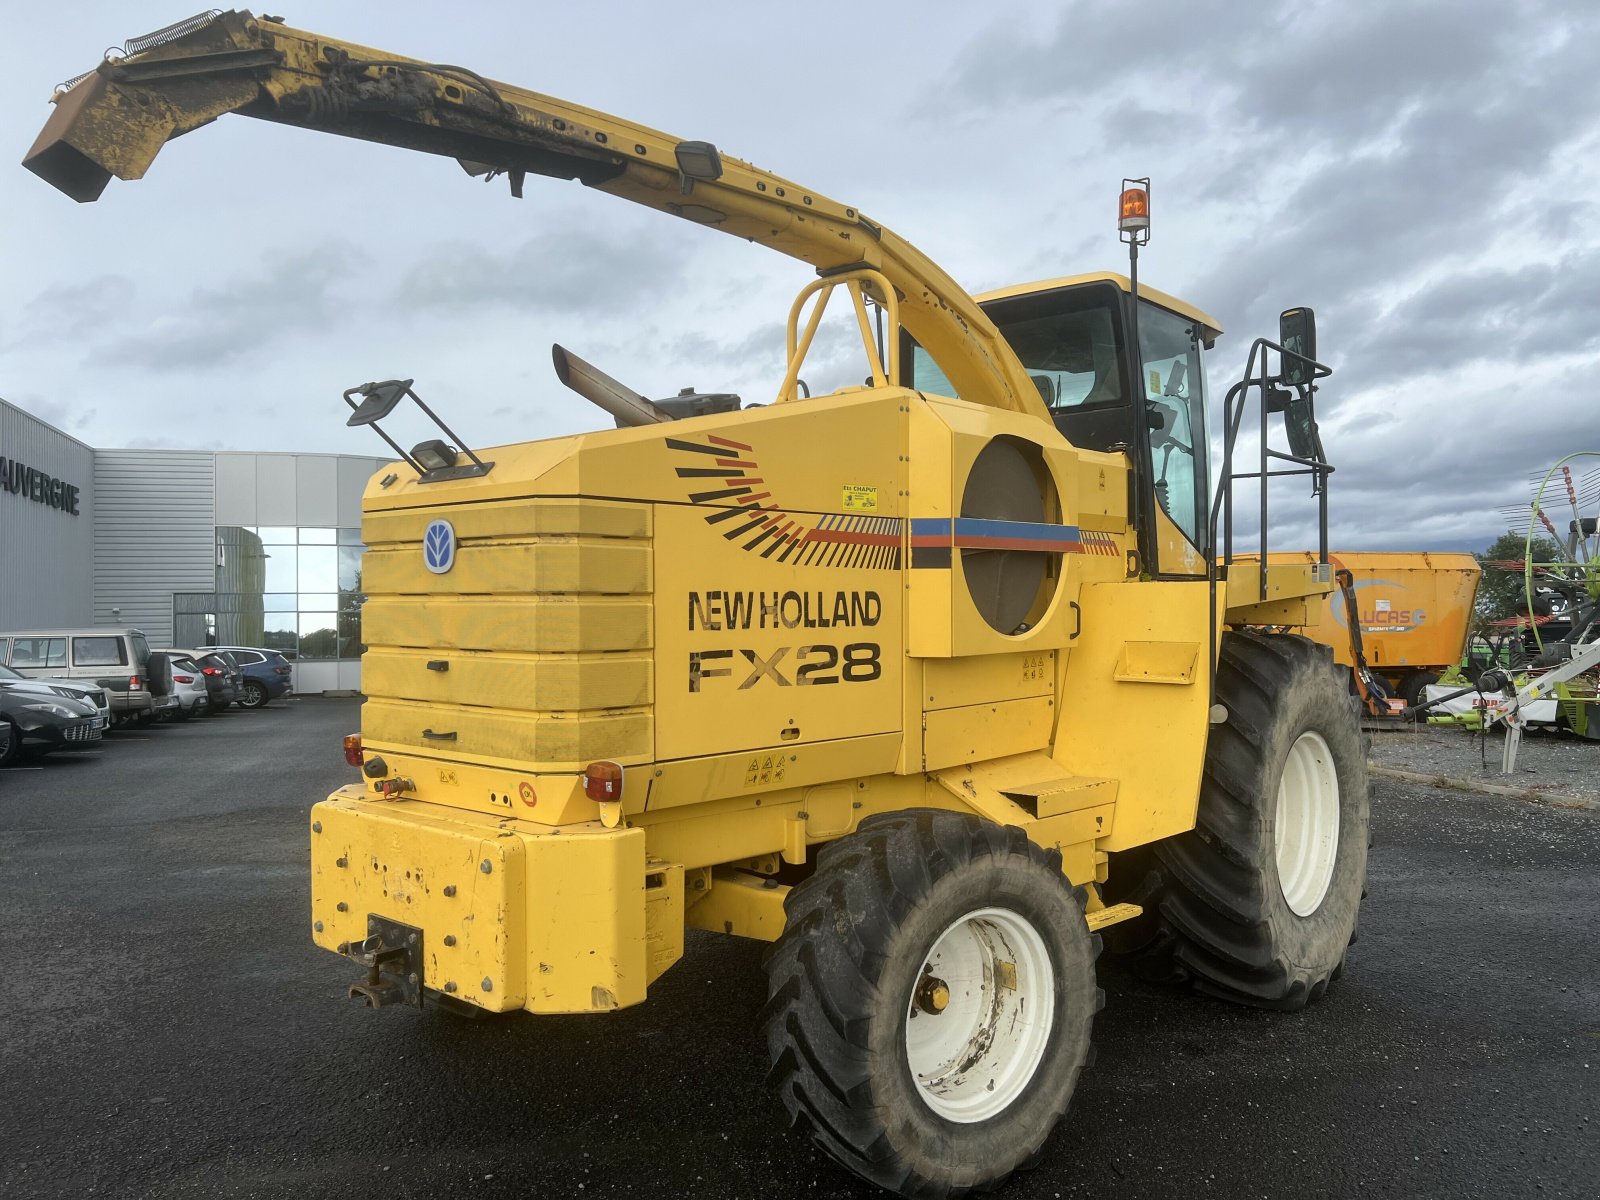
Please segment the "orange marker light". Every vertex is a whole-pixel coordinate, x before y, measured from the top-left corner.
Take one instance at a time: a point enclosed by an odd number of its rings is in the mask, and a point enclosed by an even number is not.
[[[1150,227],[1149,194],[1144,188],[1126,188],[1121,192],[1118,231],[1127,232],[1145,230]]]
[[[623,771],[618,763],[611,761],[600,761],[589,764],[585,770],[584,783],[586,795],[595,802],[617,802],[621,800],[623,785]]]
[[[363,765],[363,757],[361,735],[357,733],[344,736],[343,741],[344,758],[348,765],[359,768]]]

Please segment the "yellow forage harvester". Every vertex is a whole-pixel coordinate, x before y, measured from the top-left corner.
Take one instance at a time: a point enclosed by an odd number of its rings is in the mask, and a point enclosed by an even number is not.
[[[561,177],[786,253],[816,268],[788,316],[786,373],[760,406],[717,393],[650,400],[557,347],[556,376],[613,415],[617,429],[474,450],[432,413],[412,379],[378,381],[348,390],[349,422],[377,428],[398,404],[420,403],[445,436],[397,453],[364,494],[363,730],[344,749],[362,775],[311,810],[313,938],[361,967],[351,993],[369,1002],[539,1013],[605,1012],[638,1003],[683,954],[686,926],[769,941],[764,1018],[777,1089],[793,1121],[853,1172],[909,1195],[957,1195],[987,1189],[1033,1159],[1068,1104],[1089,1055],[1101,934],[1143,973],[1247,1004],[1294,1010],[1339,976],[1356,927],[1367,856],[1368,788],[1356,715],[1329,650],[1299,635],[1334,587],[1326,550],[1326,461],[1314,418],[1317,359],[1311,310],[1291,308],[1219,407],[1224,459],[1212,494],[1203,356],[1221,330],[1203,311],[1137,283],[1138,253],[1152,229],[1149,180],[1124,181],[1117,226],[1130,247],[1130,274],[1086,274],[971,296],[921,253],[858,209],[691,141],[448,66],[404,58],[233,12],[205,15],[137,40],[64,89],[25,165],[78,201],[96,200],[110,178],[139,179],[165,142],[230,112],[456,158],[474,176]],[[1251,559],[1233,563],[1233,480],[1290,472],[1323,496],[1320,553],[1270,560],[1264,523]],[[800,380],[828,301],[859,329],[865,384],[810,396]],[[1232,461],[1241,428],[1261,432],[1260,459]],[[1288,448],[1268,446],[1268,417],[1281,417]]]

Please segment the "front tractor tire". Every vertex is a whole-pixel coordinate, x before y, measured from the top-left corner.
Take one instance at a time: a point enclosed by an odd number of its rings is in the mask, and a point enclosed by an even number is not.
[[[1062,876],[1059,854],[1042,850],[1021,832],[959,813],[915,810],[867,819],[855,834],[820,850],[816,872],[786,897],[786,930],[765,958],[770,997],[763,1016],[775,1085],[792,1123],[850,1171],[904,1196],[949,1197],[989,1190],[1035,1160],[1067,1106],[1090,1055],[1091,1021],[1103,1002],[1094,974],[1101,939],[1087,929],[1083,894]]]
[[[1215,699],[1227,709],[1224,722],[1211,728],[1195,830],[1157,843],[1150,854],[1119,855],[1106,898],[1145,905],[1145,916],[1108,931],[1111,949],[1145,979],[1188,984],[1203,993],[1258,1007],[1295,1011],[1318,997],[1344,969],[1348,945],[1355,941],[1369,848],[1369,793],[1362,737],[1343,673],[1333,666],[1329,649],[1299,636],[1228,632],[1221,641]]]

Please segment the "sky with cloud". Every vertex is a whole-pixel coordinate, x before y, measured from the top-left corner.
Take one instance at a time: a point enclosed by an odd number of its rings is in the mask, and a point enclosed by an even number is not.
[[[971,289],[1126,265],[1111,214],[1123,175],[1152,175],[1155,230],[1140,276],[1216,314],[1227,330],[1209,364],[1215,394],[1240,370],[1251,337],[1274,332],[1281,308],[1316,308],[1322,356],[1336,368],[1318,397],[1324,442],[1338,469],[1331,490],[1335,547],[1481,548],[1506,526],[1496,508],[1528,494],[1528,476],[1571,450],[1600,449],[1593,384],[1600,364],[1600,168],[1600,5],[1563,2],[1041,3],[815,3],[800,9],[707,0],[691,7],[595,0],[580,6],[300,0],[282,14],[291,24],[414,57],[453,63],[718,146],[849,204],[907,237]],[[593,409],[556,383],[548,347],[558,341],[651,396],[693,387],[767,401],[783,375],[783,315],[809,274],[803,264],[565,183],[531,177],[521,201],[437,158],[230,117],[171,144],[142,182],[113,182],[99,203],[79,206],[18,167],[0,173],[5,290],[0,295],[0,395],[93,445],[373,452],[370,432],[345,429],[340,391],[367,379],[406,375],[468,440],[494,444],[598,427]],[[147,0],[39,6],[11,17],[13,58],[0,79],[0,129],[17,162],[44,122],[53,85],[93,66],[105,49],[188,14]],[[1310,543],[1304,499],[1285,506],[1281,545]],[[860,368],[827,344],[817,385],[844,383]]]

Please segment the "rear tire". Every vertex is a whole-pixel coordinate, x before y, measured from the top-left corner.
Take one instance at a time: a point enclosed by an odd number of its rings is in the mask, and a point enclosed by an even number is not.
[[[962,814],[921,810],[870,818],[857,833],[821,849],[816,872],[786,898],[786,930],[765,958],[770,990],[763,1021],[773,1066],[769,1077],[795,1126],[844,1166],[866,1179],[907,1196],[946,1197],[993,1189],[1016,1170],[1032,1164],[1067,1106],[1089,1055],[1092,1018],[1104,1002],[1093,971],[1101,940],[1086,928],[1083,893],[1062,877],[1059,853],[1043,851],[1021,832]]]
[[[268,701],[267,689],[265,685],[255,680],[247,680],[244,686],[244,696],[238,701],[241,707],[247,709],[253,709],[264,707]]]
[[[1426,687],[1438,682],[1439,676],[1430,672],[1416,671],[1405,675],[1400,682],[1399,691],[1408,707],[1414,707],[1423,701]],[[1425,720],[1425,715],[1419,715],[1418,720]]]
[[[1158,842],[1148,854],[1119,855],[1106,898],[1144,904],[1144,916],[1109,930],[1111,948],[1147,980],[1186,983],[1207,994],[1258,1007],[1293,1010],[1318,997],[1343,970],[1347,947],[1355,940],[1369,844],[1369,788],[1361,732],[1341,673],[1333,666],[1329,649],[1299,636],[1230,632],[1223,636],[1215,692],[1228,717],[1211,731],[1195,830]]]

